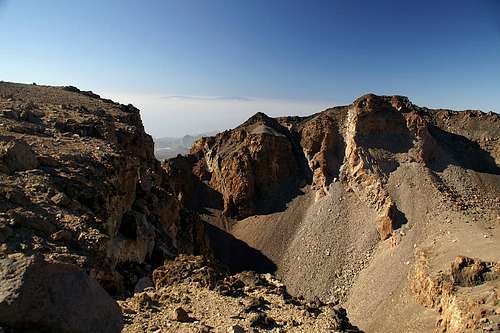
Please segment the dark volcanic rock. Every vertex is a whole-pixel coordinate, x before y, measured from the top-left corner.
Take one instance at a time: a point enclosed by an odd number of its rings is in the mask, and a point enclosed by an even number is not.
[[[104,332],[120,332],[123,325],[121,311],[116,303],[97,282],[73,265],[48,263],[40,257],[26,257],[21,254],[16,254],[0,260],[0,326],[6,326],[11,328],[53,332],[83,333]]]

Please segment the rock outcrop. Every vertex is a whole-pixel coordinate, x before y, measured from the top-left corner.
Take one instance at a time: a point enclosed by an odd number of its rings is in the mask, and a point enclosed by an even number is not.
[[[419,253],[414,273],[410,277],[410,287],[415,295],[417,302],[440,313],[440,319],[436,324],[441,331],[448,332],[496,331],[500,330],[499,310],[500,296],[498,290],[500,286],[500,264],[460,256],[455,258],[446,272],[431,273],[428,263],[428,256],[424,252]]]
[[[238,128],[219,134],[215,137],[203,138],[195,143],[190,154],[196,158],[194,173],[202,180],[207,178],[211,188],[222,195],[223,203],[223,211],[226,216],[241,218],[271,210],[276,206],[283,197],[289,197],[290,193],[297,187],[297,182],[300,178],[300,171],[292,137],[289,132],[274,119],[268,117],[262,113],[258,113]]]
[[[320,302],[309,302],[290,296],[282,284],[269,274],[259,274],[252,272],[246,272],[230,275],[220,270],[209,260],[201,256],[179,256],[173,261],[168,261],[154,272],[155,288],[150,288],[124,301],[119,301],[127,320],[123,332],[136,332],[144,330],[161,330],[167,332],[251,332],[256,329],[260,331],[310,332],[360,332],[360,330],[349,322],[346,311],[341,307]]]
[[[89,297],[100,296],[96,286],[89,282],[95,280],[112,295],[126,295],[132,293],[138,279],[148,275],[166,258],[173,258],[179,253],[203,252],[205,244],[203,226],[194,214],[185,209],[172,191],[168,178],[153,154],[153,140],[144,131],[138,109],[100,98],[96,94],[80,91],[74,87],[64,88],[15,84],[1,82],[0,87],[0,255],[2,270],[9,270],[8,257],[22,255],[28,257],[34,255],[44,258],[43,263],[26,269],[32,280],[19,280],[19,289],[32,288],[11,308],[21,310],[12,320],[26,314],[26,302],[37,304],[35,299],[51,293],[53,286],[47,284],[52,277],[63,287],[69,287],[68,283],[82,284],[80,294],[63,290],[54,292],[54,303],[43,303],[26,318],[26,326],[39,324],[55,330],[70,331],[82,321],[74,320],[74,324],[63,322],[65,311],[56,316],[48,312],[68,306],[67,310],[87,312],[88,326],[81,325],[81,331],[101,331],[93,323],[107,313],[104,309],[99,316],[94,316],[107,303],[91,308]],[[44,295],[36,294],[36,280],[30,272],[44,270],[39,267],[47,267],[46,277],[40,272],[40,290]],[[0,317],[0,325],[16,327],[19,322],[9,321],[7,317]],[[83,300],[72,308],[67,303],[72,295]],[[116,327],[116,322],[110,313],[110,326]],[[64,273],[59,277],[57,272],[74,271],[74,275]],[[76,314],[68,315],[66,320],[72,320]]]
[[[429,328],[422,309],[408,293],[407,273],[413,262],[413,250],[422,245],[453,244],[439,251],[453,257],[466,254],[481,257],[486,253],[498,261],[498,227],[500,184],[499,150],[500,144],[500,118],[498,114],[473,111],[436,110],[418,106],[404,96],[379,96],[368,94],[357,99],[350,105],[335,107],[307,117],[284,117],[273,119],[259,113],[235,129],[197,141],[188,155],[165,161],[163,166],[175,185],[174,190],[181,201],[200,214],[201,219],[210,224],[209,243],[219,259],[235,270],[255,268],[254,252],[272,264],[268,266],[285,283],[290,293],[329,302],[346,302],[351,315],[368,331],[424,331]],[[247,245],[254,251],[238,251],[240,243]],[[446,237],[455,234],[464,236],[461,240]],[[388,313],[394,320],[381,320]],[[489,250],[485,252],[483,243],[488,243]]]
[[[116,303],[98,283],[77,267],[73,265],[47,262],[40,256],[25,257],[21,254],[15,254],[0,260],[0,323],[11,328],[31,330],[35,327],[38,331],[87,333],[96,332],[120,332],[123,326],[122,314],[120,309]]]
[[[390,173],[403,163],[421,163],[432,169],[438,164],[454,158],[456,154],[450,153],[445,139],[436,125],[442,121],[442,113],[415,106],[405,96],[378,96],[371,94],[358,98],[352,105],[330,109],[307,118],[293,117],[273,119],[259,113],[237,128],[211,137],[203,138],[196,142],[187,157],[178,157],[164,163],[172,178],[179,177],[170,171],[172,164],[180,164],[179,159],[183,160],[181,177],[194,176],[223,197],[223,210],[225,215],[240,220],[251,215],[267,213],[279,210],[284,204],[279,202],[278,197],[286,202],[300,191],[301,187],[309,183],[317,194],[317,199],[325,195],[334,180],[339,179],[351,190],[357,194],[363,202],[377,211],[379,216],[375,226],[382,240],[389,238],[398,227],[404,222],[404,218],[385,186]],[[180,186],[176,190],[181,197],[189,196],[193,189]],[[498,171],[498,167],[484,156],[479,156],[491,168]],[[468,145],[475,156],[482,153],[472,145]],[[197,197],[198,206],[205,207],[209,204]],[[497,157],[496,146],[489,146],[488,150]],[[491,116],[489,121],[498,123],[498,117]]]

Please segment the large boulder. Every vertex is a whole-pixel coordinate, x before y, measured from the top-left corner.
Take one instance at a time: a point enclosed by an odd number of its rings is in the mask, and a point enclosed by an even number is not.
[[[30,146],[22,139],[16,139],[9,137],[4,137],[0,136],[0,172],[2,168],[4,172],[11,172],[28,170],[37,168],[39,164],[36,155]]]
[[[121,311],[117,304],[104,290],[97,282],[73,265],[47,262],[40,256],[27,257],[21,254],[14,254],[0,260],[0,325],[16,329],[31,329],[35,328],[39,331],[83,333],[104,332],[120,332],[123,324]]]

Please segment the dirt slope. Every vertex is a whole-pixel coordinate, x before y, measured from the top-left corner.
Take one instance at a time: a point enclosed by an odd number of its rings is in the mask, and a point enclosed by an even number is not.
[[[274,119],[258,114],[236,129],[196,142],[188,157],[170,160],[165,165],[168,171],[187,160],[179,174],[197,179],[212,193],[209,199],[199,196],[193,199],[181,184],[177,189],[193,207],[203,214],[205,220],[220,229],[230,232],[237,239],[223,242],[212,236],[211,246],[232,268],[241,269],[247,262],[253,268],[274,269],[292,294],[346,304],[354,323],[369,332],[418,332],[433,330],[437,321],[444,322],[437,310],[420,305],[409,287],[415,275],[417,253],[424,248],[431,264],[429,275],[449,269],[454,258],[461,255],[496,262],[500,261],[498,226],[500,222],[500,115],[471,111],[434,110],[417,106],[404,97],[366,95],[356,100],[352,105],[330,109],[306,118],[292,117]],[[255,267],[255,260],[245,260],[244,255],[234,256],[232,250],[240,240],[270,261],[266,267]],[[445,328],[457,331],[498,325],[498,320],[492,317],[494,322],[458,320],[459,324]],[[491,286],[489,292],[498,302],[498,295]],[[465,316],[463,312],[452,314],[458,318]]]

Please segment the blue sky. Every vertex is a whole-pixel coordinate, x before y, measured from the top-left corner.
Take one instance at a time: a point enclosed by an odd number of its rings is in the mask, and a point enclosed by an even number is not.
[[[375,1],[305,0],[166,0],[162,1],[92,0],[80,1],[0,0],[0,80],[57,85],[74,85],[123,102],[131,102],[141,108],[146,129],[155,136],[176,136],[234,127],[258,110],[272,115],[309,114],[335,104],[346,104],[366,92],[407,95],[415,103],[426,106],[500,111],[500,0]]]

